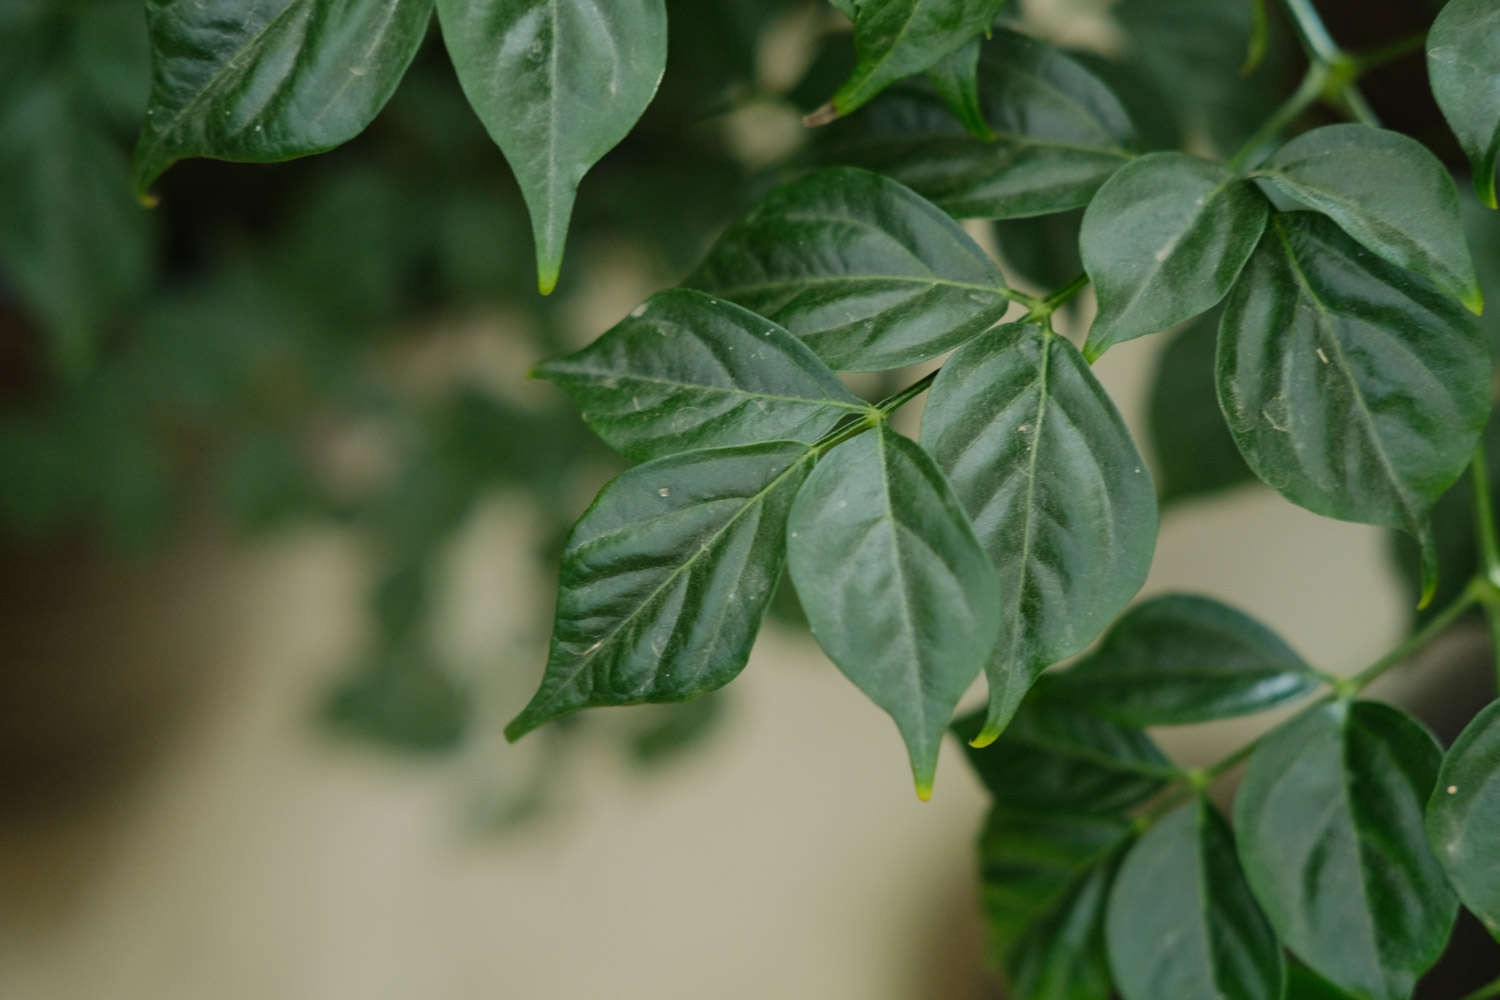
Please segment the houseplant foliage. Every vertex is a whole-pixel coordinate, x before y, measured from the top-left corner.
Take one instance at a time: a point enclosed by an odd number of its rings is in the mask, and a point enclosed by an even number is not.
[[[1492,369],[1479,271],[1464,234],[1459,184],[1422,142],[1379,127],[1358,87],[1362,74],[1423,47],[1435,96],[1467,159],[1476,192],[1493,207],[1500,132],[1500,19],[1491,0],[1450,0],[1423,35],[1363,54],[1342,51],[1307,0],[1282,4],[1307,63],[1302,82],[1247,123],[1214,91],[1183,95],[1176,121],[1155,121],[1161,81],[1103,66],[1022,32],[996,0],[834,0],[852,23],[853,60],[807,121],[825,127],[794,174],[729,228],[678,288],[657,293],[589,346],[536,367],[571,397],[591,429],[635,464],[602,490],[566,540],[552,646],[538,693],[506,730],[512,739],[580,707],[691,700],[729,683],[739,672],[785,568],[817,640],[842,672],[893,719],[908,748],[918,796],[930,795],[944,733],[955,731],[997,803],[980,842],[983,896],[998,955],[1019,998],[1297,997],[1405,998],[1442,951],[1460,905],[1500,929],[1500,714],[1485,708],[1449,751],[1402,710],[1360,697],[1366,686],[1475,606],[1500,620],[1500,566],[1481,436],[1490,413]],[[434,15],[468,101],[514,170],[531,216],[540,288],[552,290],[579,182],[646,110],[665,64],[666,10],[661,0],[263,0],[255,4],[148,0],[154,81],[134,166],[139,193],[184,156],[269,162],[324,150],[355,136],[393,93]],[[1397,529],[1417,543],[1426,623],[1396,650],[1348,678],[1312,667],[1264,625],[1205,596],[1167,595],[1129,606],[1150,565],[1158,519],[1157,488],[1094,369],[1115,344],[1181,326],[1216,345],[1195,389],[1242,459],[1221,482],[1249,473],[1314,513]],[[1081,273],[1042,295],[1018,289],[957,220],[1042,220],[1075,212]],[[1183,770],[1157,750],[1145,728],[1245,715],[1315,695],[1296,715],[1217,765]],[[1467,469],[1475,505],[1472,577],[1448,581],[1430,514]],[[1247,69],[1272,56],[1265,0],[1204,4],[1244,31]],[[891,370],[925,365],[907,387],[875,401],[854,395],[836,373]],[[1058,334],[1053,318],[1092,288],[1099,310],[1081,347]],[[1207,795],[1216,779],[1249,761],[1230,818]],[[982,674],[990,692],[984,709],[954,721],[961,695]],[[918,433],[897,431],[891,417],[925,395]],[[1194,155],[1175,147],[1218,99]],[[1316,105],[1349,119],[1302,129]],[[1121,5],[1121,23],[1152,24],[1135,0]]]

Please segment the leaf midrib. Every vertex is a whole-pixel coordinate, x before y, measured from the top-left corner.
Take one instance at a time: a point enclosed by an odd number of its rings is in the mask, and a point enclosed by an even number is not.
[[[792,397],[728,387],[685,382],[637,373],[623,373],[608,369],[579,368],[551,369],[563,376],[598,378],[602,381],[613,379],[619,382],[635,382],[701,391],[707,394],[717,394],[801,405],[836,407],[855,412],[864,412],[869,408],[863,401],[851,402],[826,398]],[[540,368],[539,372],[547,377],[548,368]]]

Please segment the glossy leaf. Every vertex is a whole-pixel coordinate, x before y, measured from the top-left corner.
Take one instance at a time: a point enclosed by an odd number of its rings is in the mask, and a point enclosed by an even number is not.
[[[1172,725],[1199,722],[1262,711],[1313,690],[1320,682],[1305,662],[1276,634],[1244,613],[1208,597],[1186,594],[1168,594],[1136,605],[1110,629],[1098,647],[1075,666],[1057,675],[1068,695],[1095,712],[1130,726]]]
[[[1180,153],[1154,153],[1136,160],[1113,175],[1088,205],[1079,239],[1083,262],[1098,294],[1099,310],[1083,353],[1095,359],[1113,344],[1163,330],[1214,306],[1227,294],[1263,232],[1269,210],[1265,199],[1252,185],[1220,166]]]
[[[990,612],[1000,623],[999,639],[986,669],[991,696],[981,746],[1001,731],[1041,671],[1087,646],[1145,582],[1154,547],[1158,519],[1153,486],[1123,420],[1079,353],[1067,340],[1029,322],[1003,326],[960,348],[944,366],[932,388],[923,419],[921,439],[946,473],[1002,579],[1004,603]]]
[[[434,0],[145,0],[152,51],[152,88],[135,157],[135,184],[142,195],[165,169],[180,159],[199,156],[245,162],[273,162],[330,149],[356,136],[370,123],[394,91],[425,36]]]
[[[979,40],[975,39],[945,57],[927,71],[927,75],[935,90],[953,115],[968,131],[970,135],[982,141],[993,141],[996,137],[986,122],[978,91],[978,73],[981,48]]]
[[[791,441],[691,452],[637,465],[608,484],[572,530],[563,556],[556,617],[547,665],[537,694],[505,731],[511,741],[557,716],[582,707],[683,701],[725,685],[742,669],[784,563],[784,522],[795,493],[811,469],[811,451]]]
[[[1489,207],[1496,208],[1496,168],[1500,153],[1500,9],[1490,0],[1450,0],[1434,21],[1427,37],[1427,68],[1432,90],[1444,115],[1472,164],[1476,192]]]
[[[1471,316],[1446,297],[1359,247],[1328,220],[1306,213],[1276,216],[1223,311],[1216,379],[1222,408],[1241,452],[1257,475],[1293,502],[1325,516],[1400,528],[1418,538],[1425,548],[1424,595],[1435,585],[1435,567],[1426,522],[1427,511],[1464,469],[1489,412],[1490,364],[1485,344]]]
[[[531,215],[541,292],[549,293],[556,283],[578,185],[588,170],[627,135],[654,95],[665,69],[667,24],[662,0],[440,0],[436,3],[444,39],[467,98],[513,169]]]
[[[955,722],[955,731],[971,743],[966,749],[968,759],[997,802],[1011,806],[1085,813],[1120,811],[1138,803],[1160,790],[1177,772],[1145,733],[1109,722],[1082,709],[1048,678],[1043,678],[999,738],[983,748],[973,747],[972,739],[982,726],[982,714],[969,715]]]
[[[1193,320],[1173,335],[1159,354],[1148,398],[1148,426],[1160,501],[1162,505],[1217,492],[1255,479],[1242,458],[1222,414],[1214,384],[1215,356],[1221,313],[1215,309]]]
[[[1425,813],[1429,841],[1463,904],[1482,921],[1493,936],[1500,940],[1500,830],[1500,702],[1494,702],[1479,713],[1465,728],[1446,755]]]
[[[1003,278],[988,257],[948,215],[901,185],[871,172],[849,167],[818,171],[774,191],[721,238],[687,284],[723,296],[785,326],[831,366],[844,370],[884,370],[934,357],[993,325],[1010,305]]]
[[[591,428],[620,453],[637,460],[690,450],[780,439],[813,442],[843,417],[864,412],[866,408],[806,346],[782,328],[742,308],[695,291],[675,290],[657,294],[583,350],[538,365],[534,372],[566,390]]]
[[[1395,708],[1374,702],[1334,702],[1300,716],[1266,736],[1251,760],[1236,800],[1234,821],[1240,856],[1249,884],[1283,942],[1302,960],[1337,987],[1365,1000],[1408,1000],[1418,978],[1440,956],[1457,913],[1457,902],[1427,841],[1422,812],[1438,774],[1443,754],[1430,732]]]
[[[854,70],[830,101],[833,111],[841,116],[849,113],[901,78],[924,71],[980,34],[988,31],[1003,7],[1006,0],[860,0],[854,6],[854,41],[858,56]]]
[[[888,174],[960,217],[1017,218],[1083,207],[1111,174],[1129,161],[1138,138],[1124,107],[1107,86],[1075,60],[1048,45],[1014,32],[998,29],[982,47],[978,78],[979,109],[996,138],[989,143],[970,137],[938,98],[909,90],[893,91],[835,132],[831,154]]]
[[[1120,868],[1107,906],[1106,931],[1111,967],[1124,1000],[1280,1000],[1285,973],[1279,942],[1256,903],[1240,869],[1229,828],[1211,804],[1200,798],[1160,819],[1130,850]]]
[[[1014,1000],[1107,1000],[1112,990],[1104,933],[1105,905],[1116,865],[1135,833],[1129,821],[1119,816],[1022,811],[998,806],[991,811],[980,840],[981,898],[993,956],[1005,969]]]
[[[929,797],[941,739],[956,705],[993,646],[997,627],[991,610],[999,603],[1000,584],[953,492],[934,462],[918,445],[883,424],[833,449],[822,459],[796,498],[788,523],[789,569],[815,637],[840,670],[894,719],[908,747],[919,798]]]
[[[1292,140],[1267,159],[1254,174],[1275,190],[1327,215],[1355,240],[1392,263],[1422,275],[1460,298],[1473,313],[1481,312],[1483,301],[1463,231],[1457,188],[1446,169],[1421,143],[1398,133],[1355,124],[1341,124],[1315,129]]]

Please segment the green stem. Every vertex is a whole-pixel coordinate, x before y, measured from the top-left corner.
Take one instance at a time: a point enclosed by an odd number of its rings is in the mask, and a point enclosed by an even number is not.
[[[1315,63],[1333,64],[1341,58],[1342,54],[1339,48],[1327,31],[1319,14],[1309,0],[1283,0],[1284,5],[1294,22],[1306,50]]]
[[[1400,664],[1446,629],[1479,600],[1489,586],[1486,581],[1476,577],[1454,601],[1433,617],[1419,630],[1394,649],[1351,678],[1348,686],[1354,691],[1361,690],[1390,669]]]
[[[1310,65],[1297,89],[1227,161],[1226,166],[1232,170],[1240,170],[1251,157],[1278,135],[1298,118],[1321,97],[1328,79],[1328,69],[1316,61]]]
[[[1355,83],[1352,79],[1343,85],[1338,94],[1338,102],[1345,111],[1357,122],[1376,128],[1381,127],[1381,122],[1378,116],[1367,102]]]
[[[889,414],[923,393],[932,385],[941,369],[935,369],[920,379],[877,404],[875,408],[884,416]]]
[[[1398,40],[1389,44],[1349,56],[1357,73],[1362,74],[1399,60],[1414,52],[1419,51],[1425,47],[1427,34],[1423,31]]]
[[[1477,534],[1482,562],[1482,571],[1491,584],[1500,587],[1500,548],[1497,544],[1485,445],[1481,443],[1474,451],[1471,463],[1471,473]]]
[[[1494,1000],[1494,998],[1500,998],[1500,978],[1498,978],[1464,997],[1463,1000]]]
[[[1081,273],[1068,283],[1044,299],[1040,304],[1040,308],[1045,311],[1045,316],[1038,317],[1033,314],[1033,318],[1045,318],[1055,311],[1082,291],[1089,283],[1088,273]]]

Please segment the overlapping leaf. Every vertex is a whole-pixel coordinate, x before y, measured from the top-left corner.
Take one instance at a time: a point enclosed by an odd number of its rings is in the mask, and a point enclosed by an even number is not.
[[[1096,713],[1134,727],[1192,723],[1261,711],[1317,688],[1319,681],[1305,662],[1270,629],[1239,611],[1208,597],[1171,593],[1136,605],[1110,629],[1096,650],[1056,679],[1069,696]]]
[[[513,169],[531,214],[541,290],[547,294],[556,283],[578,185],[587,171],[627,135],[652,99],[665,68],[667,28],[664,0],[437,0],[442,33],[467,98]]]
[[[512,741],[552,718],[581,707],[681,701],[724,685],[742,669],[784,563],[785,518],[797,490],[811,470],[811,451],[791,441],[747,446],[691,452],[637,465],[608,484],[571,532],[564,554],[555,622],[547,666],[537,694],[505,731]]]
[[[993,39],[983,44],[978,76],[978,100],[984,121],[997,138],[986,143],[969,135],[939,99],[914,91],[891,92],[840,129],[833,138],[829,155],[887,173],[959,217],[1013,218],[1057,212],[1085,205],[1110,174],[1129,161],[1138,138],[1124,107],[1104,83],[1076,61],[1045,44],[1015,32],[996,29]]]
[[[1201,798],[1164,816],[1131,848],[1117,874],[1107,910],[1106,930],[1111,969],[1124,1000],[1280,1000],[1285,973],[1279,942],[1256,903],[1240,869],[1228,827],[1211,804]]]
[[[1500,830],[1500,702],[1493,703],[1478,714],[1458,737],[1445,758],[1425,813],[1429,841],[1463,904],[1483,922],[1492,935],[1500,939]]]
[[[1223,167],[1180,153],[1154,153],[1136,160],[1115,173],[1090,202],[1079,238],[1084,265],[1098,293],[1099,309],[1084,349],[1085,357],[1096,358],[1113,344],[1163,330],[1214,306],[1227,294],[1262,234],[1268,214],[1268,203],[1252,185]]]
[[[1084,648],[1141,587],[1149,568],[1157,529],[1157,511],[1151,479],[1117,410],[1071,343],[1033,323],[1002,326],[964,346],[948,360],[933,386],[923,420],[921,439],[947,474],[1002,578],[1004,603],[990,612],[1000,623],[999,641],[986,669],[991,699],[980,744],[997,736],[1041,671]]]
[[[993,646],[997,626],[993,613],[1001,595],[999,582],[960,505],[935,463],[919,446],[882,424],[833,450],[818,465],[798,495],[788,522],[789,569],[815,637],[837,666],[895,721],[907,745],[919,797],[929,797],[941,739],[956,705]]]
[[[675,290],[657,294],[585,349],[538,365],[535,373],[569,392],[588,425],[613,447],[634,460],[689,450],[781,439],[813,442],[841,418],[867,409],[803,343],[782,328],[742,308],[695,291]]]
[[[989,327],[1004,314],[1010,303],[1001,274],[986,255],[949,216],[901,185],[871,172],[850,168],[820,170],[774,191],[721,238],[687,284],[723,296],[785,326],[831,366],[844,370],[883,370],[933,357]]]
[[[152,89],[135,158],[135,184],[141,194],[176,160],[198,156],[249,162],[272,162],[330,149],[363,131],[393,93],[423,39],[434,8],[431,0],[147,0],[146,7],[153,54]]]
[[[1352,123],[1317,128],[1290,141],[1261,165],[1254,174],[1272,188],[1328,216],[1359,243],[1390,262],[1422,275],[1461,299],[1472,312],[1480,313],[1483,301],[1463,231],[1457,188],[1446,169],[1421,143],[1398,133]]]
[[[1500,153],[1500,8],[1488,0],[1450,0],[1434,21],[1427,38],[1427,68],[1433,92],[1444,115],[1473,166],[1475,191],[1489,207],[1496,208],[1496,168]]]
[[[1446,296],[1362,249],[1328,220],[1306,213],[1277,215],[1225,306],[1221,328],[1217,377],[1221,405],[1240,450],[1257,475],[1295,503],[1327,516],[1400,528],[1424,542],[1424,593],[1435,585],[1435,565],[1425,520],[1429,508],[1463,471],[1489,412],[1490,365],[1486,346],[1472,317]]]
[[[1305,714],[1268,735],[1253,756],[1236,799],[1234,825],[1245,876],[1279,936],[1298,957],[1340,989],[1367,1000],[1408,1000],[1417,979],[1441,954],[1457,913],[1457,902],[1432,851],[1423,824],[1423,809],[1437,777],[1443,754],[1433,737],[1419,723],[1392,707],[1372,702],[1335,702]]]
[[[975,39],[956,50],[929,69],[927,75],[935,90],[951,112],[974,138],[987,142],[997,138],[986,122],[978,91],[978,77],[981,48],[979,40]]]

